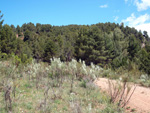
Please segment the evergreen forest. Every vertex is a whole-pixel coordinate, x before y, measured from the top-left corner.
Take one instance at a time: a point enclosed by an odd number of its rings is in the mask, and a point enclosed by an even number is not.
[[[71,59],[76,59],[78,62],[80,59],[85,61],[88,66],[93,63],[102,67],[107,68],[116,69],[121,67],[126,68],[132,63],[136,64],[140,70],[150,75],[150,40],[147,31],[142,32],[124,25],[123,23],[119,24],[113,23],[99,23],[91,25],[77,25],[57,26],[53,26],[49,24],[42,24],[38,23],[35,25],[32,23],[25,23],[21,26],[17,25],[17,28],[13,25],[6,25],[8,24],[3,25],[3,16],[1,13],[0,20],[0,60],[5,60],[9,59],[13,57],[17,60],[18,63],[26,63],[31,61],[31,59],[36,59],[38,62],[41,61],[50,63],[50,59],[55,57],[61,59],[61,61],[71,61]]]

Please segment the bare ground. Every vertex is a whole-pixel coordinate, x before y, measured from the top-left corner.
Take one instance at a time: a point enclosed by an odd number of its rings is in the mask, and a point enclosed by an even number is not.
[[[126,108],[130,108],[126,111],[132,111],[133,109],[137,111],[134,112],[139,113],[150,113],[150,88],[146,88],[138,85],[137,86],[129,102],[126,107]],[[109,85],[108,80],[107,78],[100,78],[95,81],[96,85],[97,85],[103,90],[101,91],[106,91],[106,93],[109,89]]]

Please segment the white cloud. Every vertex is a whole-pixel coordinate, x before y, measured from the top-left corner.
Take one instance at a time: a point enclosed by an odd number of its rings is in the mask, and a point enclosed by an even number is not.
[[[127,23],[128,23],[129,26],[134,26],[142,24],[146,23],[145,22],[150,20],[150,15],[147,14],[139,16],[140,17],[135,17],[134,13],[132,13],[131,16],[124,20],[122,20],[122,22]]]
[[[114,21],[118,21],[119,17],[117,16],[115,16],[114,19]]]
[[[133,23],[136,18],[133,12],[131,15],[131,16],[124,20],[122,20],[122,22],[130,24],[129,25],[129,26]]]
[[[134,27],[138,30],[145,31],[147,31],[149,36],[150,36],[150,23],[144,23],[146,24],[141,24]]]
[[[144,30],[148,32],[149,36],[150,34],[150,28],[149,30],[150,26],[150,15],[147,14],[139,16],[140,17],[136,17],[134,13],[132,13],[131,16],[124,20],[122,20],[123,24],[124,22],[126,26],[127,25],[131,27],[134,27],[138,30],[144,31]]]
[[[125,0],[125,2],[128,2],[128,0]]]
[[[101,5],[100,8],[107,8],[108,6],[106,3],[105,5]]]
[[[135,3],[137,7],[138,11],[143,11],[148,9],[149,7],[150,9],[150,0],[141,0],[141,2],[138,1],[140,0],[135,0]]]

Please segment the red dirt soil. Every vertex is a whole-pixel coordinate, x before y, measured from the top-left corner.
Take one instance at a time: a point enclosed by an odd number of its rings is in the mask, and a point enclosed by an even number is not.
[[[133,108],[134,109],[137,110],[134,112],[139,113],[150,113],[150,88],[146,88],[138,85],[137,86],[129,102],[126,106],[127,109],[127,107],[130,108],[130,110],[131,112]],[[108,79],[106,78],[100,78],[96,80],[95,83],[96,85],[100,87],[102,91],[107,91],[105,92],[109,91],[109,86]],[[127,110],[129,113],[129,109]]]

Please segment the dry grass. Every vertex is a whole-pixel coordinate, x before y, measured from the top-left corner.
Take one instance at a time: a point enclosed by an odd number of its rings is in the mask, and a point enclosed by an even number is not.
[[[7,112],[11,112],[18,113],[16,112],[31,113],[44,113],[68,113],[72,112],[77,113],[90,113],[115,112],[117,109],[117,105],[110,103],[110,98],[105,94],[100,92],[98,88],[94,85],[93,80],[98,74],[101,70],[99,67],[92,65],[91,68],[87,66],[83,63],[79,63],[74,60],[68,64],[61,62],[57,58],[55,62],[54,60],[51,65],[46,65],[43,63],[37,63],[33,62],[29,65],[17,67],[14,72],[14,64],[9,64],[6,66],[0,64],[0,73],[5,76],[0,76],[1,82],[0,80],[1,86],[5,83],[6,87],[10,82],[11,84],[10,96],[12,109],[8,111],[6,107],[6,102],[4,97],[5,93],[4,88],[0,91],[0,112],[3,113]],[[15,95],[14,93],[15,90]]]
[[[108,79],[109,88],[108,90],[110,91],[108,91],[111,98],[110,101],[112,103],[118,103],[118,107],[120,108],[121,107],[123,108],[127,105],[131,98],[136,88],[136,85],[132,85],[127,82],[126,80],[122,81],[116,81],[110,80]]]

